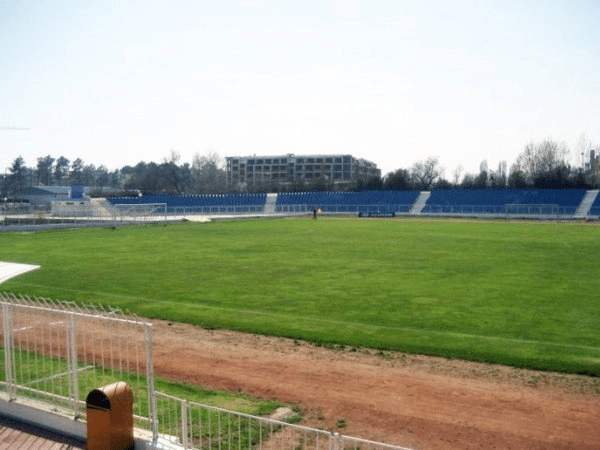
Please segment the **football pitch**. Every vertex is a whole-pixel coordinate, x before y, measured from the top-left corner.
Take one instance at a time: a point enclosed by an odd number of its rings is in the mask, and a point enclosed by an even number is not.
[[[249,220],[49,231],[24,234],[0,233],[0,260],[41,265],[41,269],[3,283],[1,290],[33,296],[121,307],[142,316],[311,341],[320,344],[385,349],[496,363],[542,370],[600,375],[600,279],[599,275],[600,227],[584,223],[556,223],[364,219],[312,219]]]

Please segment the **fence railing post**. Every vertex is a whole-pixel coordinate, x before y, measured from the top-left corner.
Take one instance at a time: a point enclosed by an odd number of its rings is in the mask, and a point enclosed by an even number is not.
[[[70,361],[71,375],[71,389],[72,407],[76,418],[79,414],[79,378],[77,350],[75,314],[69,312],[68,319],[69,357]]]
[[[9,396],[9,400],[11,401],[16,399],[15,384],[13,373],[13,368],[14,364],[13,357],[14,343],[12,329],[12,308],[10,304],[6,302],[2,304],[3,320],[5,363],[5,376],[7,392]]]
[[[181,437],[183,448],[184,450],[188,450],[188,429],[187,402],[184,398],[181,402]]]
[[[333,437],[334,445],[334,450],[343,450],[344,446],[344,436],[339,433],[333,433],[334,439]]]
[[[153,443],[156,443],[158,439],[158,426],[157,403],[154,381],[153,353],[152,346],[152,324],[146,324],[144,328],[145,333],[146,355],[147,384],[148,396],[148,411],[151,424],[153,439]]]

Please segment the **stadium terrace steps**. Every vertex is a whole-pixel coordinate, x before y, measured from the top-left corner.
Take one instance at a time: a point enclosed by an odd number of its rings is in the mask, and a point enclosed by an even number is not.
[[[264,208],[264,213],[267,214],[274,214],[278,195],[277,193],[270,193],[268,194],[267,195],[266,200]]]
[[[590,213],[592,206],[595,202],[597,197],[600,190],[588,190],[585,195],[574,214],[574,218],[586,218]]]
[[[410,210],[410,214],[417,215],[421,213],[427,202],[427,201],[431,195],[431,191],[422,191]]]
[[[593,217],[600,218],[600,195],[597,195],[588,213],[588,217]]]
[[[118,214],[118,210],[108,201],[104,198],[94,198],[90,200],[92,206],[92,210],[97,214],[94,215],[101,216],[113,216]]]

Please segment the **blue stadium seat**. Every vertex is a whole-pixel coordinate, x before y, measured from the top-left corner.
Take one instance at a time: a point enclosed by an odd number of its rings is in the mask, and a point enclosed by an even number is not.
[[[562,214],[573,214],[586,193],[584,189],[553,190],[549,189],[508,189],[504,190],[494,189],[486,189],[484,190],[433,190],[423,210],[426,213],[458,213],[489,214],[503,214],[507,211],[507,205],[537,206],[546,205],[557,205]],[[538,208],[540,214],[554,214],[556,210],[548,206],[543,208]],[[515,211],[520,210],[515,207]]]

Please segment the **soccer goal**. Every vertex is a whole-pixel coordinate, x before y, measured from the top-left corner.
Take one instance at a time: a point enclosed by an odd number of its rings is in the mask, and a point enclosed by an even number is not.
[[[149,220],[167,220],[167,203],[145,203],[143,204],[114,204],[113,206],[118,213],[120,220],[142,221]]]

